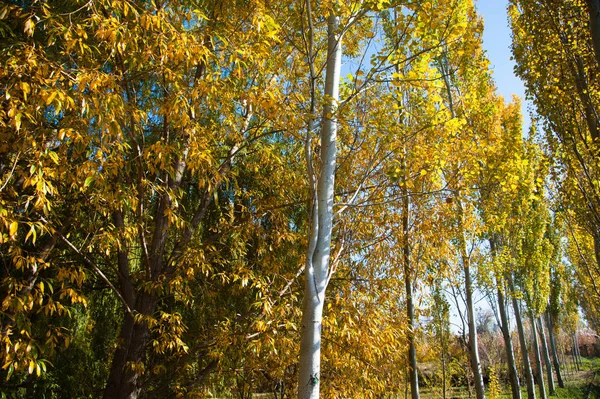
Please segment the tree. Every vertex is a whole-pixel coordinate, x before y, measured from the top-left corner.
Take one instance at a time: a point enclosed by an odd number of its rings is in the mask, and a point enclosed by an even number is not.
[[[585,230],[594,244],[593,268],[597,274],[599,259],[598,186],[594,183],[598,174],[598,152],[599,124],[597,79],[599,67],[595,53],[597,46],[597,1],[511,1],[509,13],[513,35],[513,52],[517,65],[516,72],[525,82],[528,95],[533,101],[545,133],[547,151],[555,162],[553,174],[560,197],[560,206],[568,216],[571,224],[575,222]],[[581,283],[588,293],[589,303],[598,303],[598,296],[584,279]]]
[[[244,8],[207,3],[197,7],[192,4],[89,3],[83,6],[68,1],[56,6],[35,2],[27,7],[7,6],[2,15],[10,18],[10,40],[3,45],[2,58],[10,68],[3,76],[4,97],[2,135],[15,144],[2,149],[2,160],[11,160],[11,168],[3,171],[3,183],[11,182],[11,194],[3,192],[3,262],[5,266],[3,301],[7,323],[3,321],[4,369],[40,373],[45,367],[44,356],[51,355],[60,340],[69,343],[60,316],[68,316],[65,303],[86,303],[82,290],[85,280],[111,291],[122,307],[114,318],[120,329],[105,392],[106,397],[137,397],[156,357],[190,358],[182,309],[195,303],[190,286],[199,281],[192,276],[222,276],[249,285],[245,269],[241,265],[249,238],[235,235],[243,226],[263,225],[259,195],[247,185],[245,196],[231,189],[237,179],[239,157],[252,150],[263,154],[263,160],[274,159],[272,136],[281,131],[278,120],[283,105],[276,77],[288,54],[265,61],[277,39],[278,25],[266,11],[254,4]],[[17,337],[11,333],[23,320],[34,320],[43,309],[53,319],[48,346],[25,327]],[[16,306],[20,294],[35,300],[35,307]],[[215,359],[201,360],[207,368]],[[265,259],[258,251],[254,263]],[[32,254],[22,260],[23,249]]]

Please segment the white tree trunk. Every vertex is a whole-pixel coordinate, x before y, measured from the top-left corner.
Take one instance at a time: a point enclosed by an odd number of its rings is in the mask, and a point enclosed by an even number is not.
[[[298,395],[298,399],[318,399],[320,390],[320,360],[322,315],[328,278],[333,221],[334,179],[336,164],[336,151],[337,119],[335,115],[338,101],[342,50],[338,16],[330,15],[328,19],[328,44],[325,89],[325,102],[321,130],[321,156],[322,164],[319,176],[313,210],[316,214],[311,221],[311,229],[305,274],[305,291],[302,316]]]
[[[544,372],[539,347],[538,332],[535,318],[532,311],[530,311],[530,320],[532,329],[533,343],[533,353],[537,371],[537,377],[539,381],[538,386],[539,384],[540,398],[543,399],[547,399],[544,377]]]
[[[471,264],[467,249],[464,224],[464,213],[463,206],[457,193],[456,197],[458,206],[458,222],[461,257],[462,261],[465,280],[465,285],[466,307],[468,319],[468,328],[469,340],[468,344],[470,363],[474,378],[474,382],[477,399],[485,399],[485,390],[483,380],[483,375],[478,350],[478,340],[476,328],[473,298],[473,293],[472,280],[470,268]]]

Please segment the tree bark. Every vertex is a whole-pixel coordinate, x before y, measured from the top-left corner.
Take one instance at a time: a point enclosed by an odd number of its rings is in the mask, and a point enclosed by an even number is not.
[[[404,275],[407,305],[408,338],[409,346],[408,354],[409,362],[409,373],[412,399],[419,399],[418,373],[415,340],[415,321],[413,295],[412,280],[412,273],[410,265],[410,246],[408,234],[409,225],[408,210],[409,210],[408,195],[404,193],[402,214],[403,234],[403,257]],[[403,188],[404,192],[407,189]]]
[[[501,329],[505,344],[505,350],[507,357],[509,378],[510,380],[512,396],[513,399],[521,399],[521,393],[513,347],[509,327],[504,294],[503,294],[499,286],[498,291],[498,299],[499,311],[501,319]]]
[[[536,363],[537,375],[539,383],[540,397],[542,399],[546,399],[546,393],[544,377],[544,373],[539,347],[538,334],[536,322],[536,318],[534,316],[532,311],[530,311],[530,320],[532,329],[534,358]]]
[[[572,346],[571,351],[573,367],[575,371],[576,372],[580,371],[577,356],[576,341],[576,337],[575,335],[572,339],[571,344]]]
[[[465,278],[465,284],[466,304],[468,320],[469,340],[468,344],[471,369],[472,369],[476,394],[477,399],[485,399],[485,390],[483,382],[483,378],[478,349],[478,341],[476,327],[474,310],[472,281],[470,271],[470,260],[467,251],[465,235],[463,223],[463,210],[461,202],[457,195],[458,212],[459,220],[458,222],[461,258],[463,266],[463,270]]]
[[[556,391],[553,375],[553,368],[552,363],[550,357],[544,325],[542,320],[542,316],[539,316],[537,320],[539,327],[540,336],[541,342],[541,346],[543,358],[546,369],[548,383],[549,393],[550,395],[554,395]]]
[[[318,399],[320,390],[320,360],[322,315],[329,274],[330,247],[331,243],[333,222],[334,181],[336,162],[336,153],[337,119],[335,115],[339,96],[339,85],[342,53],[341,36],[339,29],[339,18],[333,14],[328,17],[328,41],[325,92],[325,102],[321,130],[321,155],[322,165],[319,177],[314,205],[317,218],[312,217],[311,235],[309,239],[309,252],[313,247],[315,251],[307,256],[307,266],[305,272],[305,291],[302,316],[298,395],[298,399]]]
[[[412,271],[410,257],[410,242],[409,237],[410,231],[410,222],[409,218],[410,206],[410,201],[407,186],[408,179],[406,162],[407,152],[406,146],[403,149],[402,170],[403,170],[401,185],[402,200],[402,257],[406,299],[406,307],[408,328],[408,332],[407,336],[409,345],[408,352],[409,367],[408,368],[411,391],[411,399],[420,399],[419,386],[418,369],[416,352],[415,333],[415,318],[414,309]]]
[[[510,380],[512,396],[513,399],[521,399],[521,393],[520,386],[512,342],[509,325],[505,299],[502,287],[500,281],[497,281],[497,285],[498,307],[500,315],[500,327],[505,343],[505,350],[507,358],[509,379]],[[493,237],[489,240],[492,256],[496,256],[497,250],[495,237]]]
[[[576,332],[574,336],[574,345],[575,357],[579,371],[583,370],[583,364],[579,348],[579,342],[577,332]]]
[[[536,395],[534,385],[533,376],[529,359],[529,355],[527,347],[527,344],[518,301],[514,296],[512,300],[519,338],[521,350],[523,367],[525,375],[528,399],[536,399]],[[510,281],[512,287],[512,281]]]
[[[591,37],[596,59],[598,63],[598,67],[600,68],[600,0],[588,0],[588,8],[590,16],[590,31]]]
[[[564,382],[562,376],[560,364],[555,341],[553,328],[552,317],[548,309],[545,315],[546,320],[549,339],[551,352],[554,365],[554,369],[556,373],[559,388],[564,388]]]

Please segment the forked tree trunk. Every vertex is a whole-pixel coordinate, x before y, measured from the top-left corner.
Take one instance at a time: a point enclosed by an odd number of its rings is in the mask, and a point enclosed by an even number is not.
[[[313,210],[317,215],[311,219],[311,229],[305,274],[305,289],[304,293],[299,366],[298,399],[318,399],[320,390],[320,360],[322,316],[329,271],[330,250],[333,222],[334,180],[336,164],[336,144],[337,128],[336,109],[339,98],[339,86],[342,50],[341,35],[338,30],[339,18],[333,14],[328,17],[328,41],[325,92],[325,102],[321,130],[321,157],[322,163],[316,191],[316,199],[313,203]]]
[[[121,328],[120,339],[120,345],[114,356],[109,377],[104,393],[104,399],[135,399],[139,396],[141,389],[140,379],[143,374],[143,369],[150,330],[145,322],[134,322],[133,317],[127,314]],[[154,311],[156,307],[156,299],[150,295],[144,294],[140,294],[137,299],[135,309],[142,315],[151,315]]]
[[[559,358],[554,337],[554,332],[552,320],[552,315],[551,317],[550,313],[548,309],[545,315],[546,320],[551,352],[554,365],[554,369],[556,373],[558,384],[560,388],[564,388],[564,382],[562,376]]]
[[[521,350],[522,359],[522,363],[524,371],[527,390],[528,399],[536,399],[536,396],[534,384],[532,371],[529,359],[529,353],[527,348],[527,344],[518,301],[517,299],[513,297],[512,302],[513,302],[513,306]],[[511,280],[510,282],[512,286],[513,285]]]
[[[536,324],[536,320],[534,316],[532,311],[530,311],[530,319],[532,332],[533,342],[533,353],[536,365],[537,375],[540,394],[540,399],[546,399],[546,394],[544,377],[544,373],[539,347],[538,333]]]
[[[542,320],[542,316],[538,316],[537,320],[539,328],[541,342],[541,346],[544,363],[546,368],[546,372],[548,381],[549,394],[554,395],[556,390],[554,381],[553,372],[553,368],[552,363],[550,357],[545,331],[544,324]]]

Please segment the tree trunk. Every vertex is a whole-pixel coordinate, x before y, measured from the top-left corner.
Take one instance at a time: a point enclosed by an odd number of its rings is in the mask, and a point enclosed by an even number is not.
[[[527,391],[528,399],[536,399],[536,395],[534,385],[533,376],[529,359],[529,355],[526,342],[525,333],[521,317],[518,300],[513,297],[512,302],[513,302],[513,306],[521,350],[523,369],[524,369]],[[511,283],[512,286],[512,280]]]
[[[115,353],[112,364],[108,382],[104,392],[104,399],[134,399],[138,398],[141,388],[139,381],[143,371],[146,349],[150,331],[146,322],[135,322],[132,316],[127,313],[121,329],[120,337],[122,344]],[[155,310],[157,301],[155,297],[147,294],[137,296],[138,297],[135,309],[142,315],[148,316],[153,314]]]
[[[542,320],[542,316],[539,316],[537,320],[539,327],[540,336],[542,353],[546,369],[549,391],[549,395],[554,395],[556,390],[553,375],[553,369],[548,348],[544,325]]]
[[[600,69],[600,0],[588,0],[588,6],[590,17],[590,32],[592,40],[592,43],[596,58]]]
[[[549,339],[551,352],[554,365],[554,369],[556,373],[559,388],[564,388],[564,383],[562,377],[560,364],[554,337],[553,325],[552,321],[552,317],[548,310],[546,313],[546,319]]]
[[[121,385],[122,376],[127,359],[127,356],[133,332],[134,322],[133,317],[127,313],[121,327],[119,338],[120,345],[119,345],[114,354],[108,381],[104,393],[104,399],[118,398]]]
[[[507,357],[509,380],[510,380],[512,396],[513,399],[521,399],[521,393],[520,386],[512,342],[511,338],[505,299],[502,287],[500,281],[497,281],[498,308],[500,315],[500,326],[503,336],[505,344],[505,350]],[[489,239],[492,256],[495,256],[497,252],[495,236]]]
[[[498,286],[498,297],[499,311],[501,319],[501,329],[505,344],[505,351],[507,356],[508,368],[508,372],[511,386],[512,398],[515,399],[521,399],[521,393],[513,347],[508,322],[505,300],[502,290]]]
[[[443,399],[447,399],[447,375],[446,356],[447,348],[445,342],[446,341],[442,341],[444,342],[442,346],[442,381]],[[442,338],[445,340],[445,337]]]
[[[338,31],[339,18],[331,14],[328,19],[328,40],[325,94],[325,102],[321,130],[321,155],[322,165],[317,185],[315,206],[316,218],[312,218],[311,235],[309,239],[309,252],[314,247],[314,253],[308,253],[305,274],[305,291],[302,316],[298,395],[298,399],[318,399],[320,390],[320,359],[322,316],[326,287],[328,282],[329,266],[333,221],[334,181],[336,162],[336,152],[337,120],[335,115],[339,96],[339,86],[342,52],[341,35]]]
[[[468,320],[469,340],[468,344],[471,369],[472,369],[476,394],[477,399],[485,399],[485,393],[481,366],[479,358],[477,334],[475,320],[472,283],[470,271],[470,260],[467,251],[463,222],[463,210],[461,202],[457,194],[457,201],[459,221],[458,221],[460,245],[461,257],[463,265],[463,270],[465,278],[465,284],[466,304]]]
[[[579,348],[579,342],[577,333],[575,333],[574,338],[574,345],[576,357],[577,364],[580,371],[583,370],[583,364]]]
[[[402,192],[402,243],[403,265],[404,276],[407,307],[408,339],[409,346],[408,353],[409,366],[408,368],[412,399],[419,399],[418,370],[417,363],[415,337],[415,321],[413,296],[412,271],[410,262],[409,219],[409,212],[410,208],[409,197],[407,187],[407,171],[405,157],[403,159]],[[403,154],[406,158],[406,147]]]
[[[576,340],[576,336],[574,336],[571,342],[572,348],[571,347],[572,361],[572,366],[575,371],[576,372],[580,371],[577,357]]]
[[[538,334],[536,322],[536,318],[534,316],[532,311],[530,311],[530,320],[532,329],[534,358],[536,363],[537,375],[539,383],[540,397],[542,399],[546,399],[546,394],[544,376],[544,371],[542,366],[542,362],[539,347]]]

